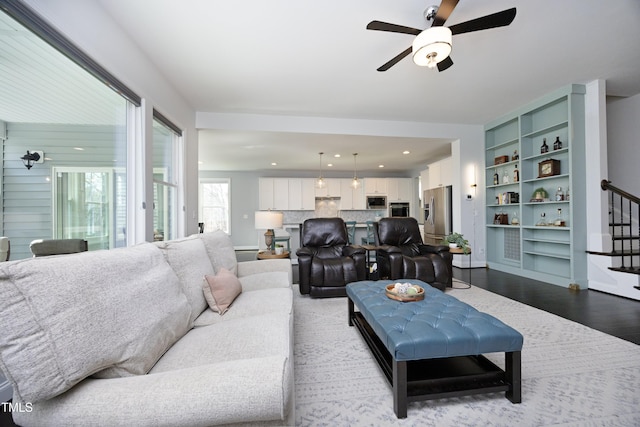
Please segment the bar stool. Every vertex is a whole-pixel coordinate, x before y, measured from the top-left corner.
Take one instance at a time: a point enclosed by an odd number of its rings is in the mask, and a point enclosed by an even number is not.
[[[357,221],[345,221],[345,226],[346,224],[347,229],[349,244],[354,244],[355,242],[356,222]]]
[[[290,252],[290,235],[287,231],[277,229],[273,231],[275,234],[273,239],[274,243],[274,245],[280,242],[286,242],[287,251]]]
[[[375,233],[373,225],[375,223],[372,221],[366,221],[366,227],[367,235],[361,239],[363,245],[374,245],[375,243]]]

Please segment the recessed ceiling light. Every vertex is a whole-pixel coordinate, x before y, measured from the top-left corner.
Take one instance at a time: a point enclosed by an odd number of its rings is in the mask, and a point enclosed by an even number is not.
[[[377,167],[382,168],[384,168],[384,166],[385,165],[381,164]]]
[[[342,156],[340,154],[336,154],[335,153],[334,158],[339,158]]]
[[[272,162],[271,165],[272,166],[277,166],[277,163],[276,162]]]
[[[410,154],[410,151],[408,150],[406,150],[402,152],[404,153],[402,154],[406,155]]]
[[[330,163],[326,165],[329,167],[333,167],[333,165],[334,164]]]

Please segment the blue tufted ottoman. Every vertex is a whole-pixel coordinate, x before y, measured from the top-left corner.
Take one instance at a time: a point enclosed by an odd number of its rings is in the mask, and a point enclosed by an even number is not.
[[[418,280],[406,280],[401,281],[421,285],[425,290],[424,301],[402,303],[388,298],[385,294],[385,286],[396,281],[387,280],[353,282],[346,286],[350,326],[356,325],[393,388],[394,410],[398,418],[406,418],[408,402],[474,394],[504,391],[507,398],[513,403],[521,403],[521,353],[523,338],[521,334],[492,316],[478,311],[472,307]],[[505,352],[505,371],[481,355],[494,352]]]

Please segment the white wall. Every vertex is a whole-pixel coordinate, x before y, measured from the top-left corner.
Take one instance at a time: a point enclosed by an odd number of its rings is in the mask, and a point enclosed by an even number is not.
[[[101,7],[98,2],[82,0],[60,0],[53,2],[49,0],[25,0],[25,2],[96,61],[144,99],[143,114],[149,115],[154,107],[184,131],[186,168],[185,169],[185,208],[184,225],[186,234],[197,233],[197,204],[198,192],[197,161],[198,155],[197,132],[195,126],[195,112],[181,96],[158,71],[137,46]],[[148,206],[152,206],[151,186],[147,184],[145,198]],[[142,135],[151,145],[151,132],[142,131]],[[150,117],[143,117],[145,123],[150,126],[151,121]]]
[[[638,167],[640,159],[640,94],[632,97],[612,100],[607,105],[607,134],[609,150],[608,162],[609,170],[609,180],[616,186],[636,195],[640,195],[640,167]]]
[[[627,98],[619,98],[608,100],[606,107],[606,134],[608,150],[608,179],[616,186],[635,195],[640,195],[640,169],[638,165],[640,158],[640,95]],[[596,289],[626,297],[640,300],[640,292],[632,286],[640,285],[640,279],[637,275],[622,273],[615,273],[605,268],[617,261],[613,260],[594,260],[603,267],[595,274],[590,274],[590,287]],[[606,250],[610,250],[610,236],[606,235],[608,245],[604,245]],[[602,210],[606,213],[607,205],[605,200]]]

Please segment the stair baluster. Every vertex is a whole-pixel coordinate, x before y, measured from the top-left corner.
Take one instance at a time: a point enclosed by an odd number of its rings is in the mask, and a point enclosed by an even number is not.
[[[609,267],[610,270],[640,275],[640,267],[637,261],[640,256],[640,198],[631,194],[612,185],[610,181],[606,180],[601,180],[601,188],[605,191],[610,191],[609,212],[609,223],[612,242],[612,251],[608,253],[590,251],[586,251],[591,254],[616,257],[620,257],[621,261],[621,267]],[[640,290],[640,286],[635,286],[635,288]],[[635,225],[638,230],[633,230]]]

